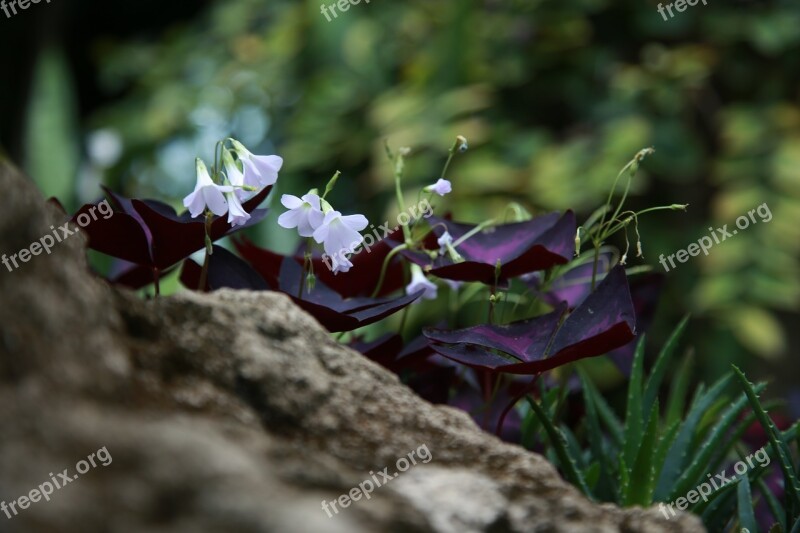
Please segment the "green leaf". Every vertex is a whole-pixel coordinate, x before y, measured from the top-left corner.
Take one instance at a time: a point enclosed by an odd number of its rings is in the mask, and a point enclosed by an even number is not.
[[[769,508],[771,513],[780,527],[781,532],[786,530],[786,516],[783,507],[775,496],[763,480],[764,479],[758,479],[756,483],[760,492],[763,496]]]
[[[723,531],[725,523],[729,522],[736,502],[734,487],[737,485],[731,482],[714,493],[708,503],[702,502],[691,511],[697,514],[702,509],[701,518],[708,531]]]
[[[784,477],[784,486],[786,503],[787,521],[796,516],[800,507],[800,487],[791,461],[789,450],[781,438],[780,434],[769,416],[764,410],[752,385],[738,367],[732,365],[734,371],[741,384],[760,423],[766,432],[774,454],[777,455],[779,465]]]
[[[729,429],[736,421],[738,417],[748,404],[747,397],[743,394],[721,417],[700,448],[694,453],[694,457],[689,466],[685,469],[676,483],[668,499],[673,499],[679,495],[685,494],[699,483],[705,474],[709,471],[710,461],[714,454],[718,452],[723,441],[729,437]],[[758,385],[759,392],[764,389],[765,385]]]
[[[629,492],[630,480],[630,471],[625,463],[624,456],[620,453],[619,460],[619,482],[618,487],[619,493],[615,501],[621,502]]]
[[[659,389],[667,369],[670,365],[675,350],[686,328],[689,318],[687,314],[675,329],[670,337],[659,353],[654,366],[647,381],[643,398],[643,408],[646,412],[651,408],[658,395]]]
[[[644,354],[645,336],[642,335],[637,345],[634,357],[630,379],[627,399],[625,425],[624,429],[623,454],[626,464],[633,466],[642,440],[643,426],[642,397],[643,364]]]
[[[581,368],[578,368],[578,373],[582,384],[582,388],[586,410],[586,424],[590,449],[598,467],[598,481],[602,483],[600,486],[591,484],[601,498],[603,490],[613,491],[613,487],[606,487],[605,484],[611,482],[612,478],[613,467],[610,463],[610,456],[604,449],[603,445],[604,441],[597,410],[596,401],[597,391],[594,389],[590,379]]]
[[[747,476],[742,476],[739,480],[737,490],[738,511],[739,521],[739,527],[747,530],[751,533],[757,533],[758,529],[754,514],[753,503],[749,480]]]
[[[619,419],[611,408],[589,379],[587,379],[583,382],[585,388],[592,398],[598,414],[609,433],[609,436],[617,447],[621,447],[623,440],[623,426]]]
[[[654,471],[656,475],[660,474],[662,469],[668,452],[677,434],[680,425],[680,421],[676,421],[662,434],[656,447],[654,454]]]
[[[541,422],[549,438],[551,446],[558,458],[562,470],[566,478],[577,487],[589,498],[594,500],[592,493],[588,487],[581,473],[577,468],[575,459],[571,456],[567,447],[567,443],[563,433],[556,428],[543,408],[528,395],[526,398],[529,404]]]
[[[655,474],[654,470],[655,448],[658,432],[659,405],[657,398],[649,416],[648,425],[644,433],[637,457],[631,472],[629,489],[623,496],[623,506],[637,505],[648,506],[652,503],[653,494],[655,489]]]
[[[577,467],[582,470],[585,470],[588,466],[583,456],[583,452],[577,439],[573,433],[569,428],[562,424],[560,429],[566,440],[567,448]]]
[[[665,418],[665,425],[668,427],[674,423],[683,419],[682,418],[691,375],[692,357],[688,355],[682,362],[673,380],[668,400]]]
[[[596,489],[598,482],[600,478],[601,468],[600,463],[595,461],[591,463],[585,471],[585,478],[588,486],[592,489]]]
[[[706,412],[718,399],[732,380],[732,376],[729,374],[718,380],[705,394],[702,386],[698,387],[697,394],[690,410],[681,426],[677,436],[666,457],[663,468],[659,476],[655,496],[656,500],[664,501],[671,493],[676,481],[686,465],[688,453],[697,428],[701,419]]]
[[[53,48],[49,48],[40,54],[35,68],[25,128],[26,161],[25,169],[37,184],[45,197],[54,196],[58,198],[69,212],[75,205],[74,190],[80,157],[77,122],[74,111],[76,107],[73,87],[68,61],[63,52]]]

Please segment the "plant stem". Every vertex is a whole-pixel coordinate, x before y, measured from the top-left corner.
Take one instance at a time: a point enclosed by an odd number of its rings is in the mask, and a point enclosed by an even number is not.
[[[206,252],[201,272],[198,291],[205,293],[211,254],[213,254],[213,247],[210,236],[211,224],[214,215],[209,211],[207,211],[205,217],[205,230]]]
[[[389,264],[391,260],[395,255],[401,251],[408,249],[408,245],[403,244],[396,247],[389,252],[386,257],[383,263],[381,271],[380,276],[375,289],[370,298],[376,298],[382,287]]]

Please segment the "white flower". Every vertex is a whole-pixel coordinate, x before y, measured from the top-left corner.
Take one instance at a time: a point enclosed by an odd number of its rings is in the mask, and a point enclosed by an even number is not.
[[[440,238],[437,241],[440,247],[439,254],[444,255],[447,251],[449,245],[452,245],[453,241],[452,236],[446,230]]]
[[[342,272],[346,273],[354,266],[344,254],[340,254],[338,258],[334,258],[334,265],[332,271],[335,274]]]
[[[238,156],[242,163],[244,170],[244,184],[250,186],[259,188],[273,185],[277,180],[279,172],[283,164],[283,160],[280,156],[274,155],[261,156],[253,154],[238,141],[232,139],[231,141]]]
[[[231,156],[229,151],[225,150],[223,153],[223,164],[225,168],[225,173],[229,183],[234,187],[236,197],[241,201],[245,201],[254,195],[256,191],[246,191],[243,187],[245,184],[244,174],[239,169]]]
[[[183,205],[188,208],[193,218],[202,215],[207,207],[214,215],[221,216],[225,214],[228,209],[228,204],[224,194],[233,191],[232,186],[221,186],[214,183],[211,178],[204,162],[198,158],[196,161],[197,175],[197,182],[194,191],[185,197],[183,201]]]
[[[406,286],[406,292],[408,295],[413,294],[422,289],[425,291],[420,298],[425,299],[436,299],[437,295],[437,286],[426,278],[420,267],[416,264],[412,264],[411,267],[412,281]]]
[[[236,192],[226,193],[229,209],[228,214],[228,223],[232,225],[232,226],[243,225],[250,219],[251,215],[245,211],[238,198]]]
[[[425,188],[425,191],[430,192],[434,192],[440,196],[444,196],[452,191],[452,187],[450,181],[443,179],[439,179],[436,183]]]
[[[359,232],[368,226],[368,220],[362,215],[355,215],[343,216],[339,211],[331,210],[325,214],[322,224],[314,231],[313,236],[317,243],[322,243],[326,253],[333,257],[338,257],[346,252],[351,252],[364,240]]]
[[[322,225],[324,217],[320,207],[320,199],[318,195],[309,193],[300,198],[292,195],[283,195],[280,202],[289,210],[281,215],[278,220],[278,224],[283,227],[288,229],[297,228],[299,235],[303,237],[311,237],[316,229]]]

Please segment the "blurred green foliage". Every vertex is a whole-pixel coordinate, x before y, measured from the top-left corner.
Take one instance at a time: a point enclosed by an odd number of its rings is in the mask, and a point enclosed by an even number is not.
[[[163,197],[176,203],[194,184],[194,155],[210,158],[215,141],[232,134],[259,153],[280,153],[286,161],[277,192],[299,194],[323,184],[337,168],[344,173],[331,200],[338,208],[382,221],[391,215],[391,178],[382,143],[415,148],[407,170],[409,188],[434,182],[447,148],[458,133],[469,138],[471,150],[450,170],[455,192],[438,207],[455,210],[459,218],[477,222],[497,213],[512,199],[533,211],[574,208],[585,216],[601,204],[619,168],[644,146],[655,146],[657,154],[645,163],[632,188],[631,209],[675,203],[690,203],[689,213],[656,214],[641,221],[645,257],[657,269],[657,255],[672,253],[767,201],[775,219],[752,228],[673,271],[662,311],[665,331],[689,308],[700,319],[695,340],[711,372],[720,373],[749,352],[772,358],[787,352],[786,326],[796,315],[800,292],[800,99],[800,5],[790,0],[701,4],[665,22],[656,11],[656,2],[596,0],[422,1],[360,3],[328,23],[316,3],[285,0],[225,0],[198,19],[149,39],[97,42],[94,51],[106,91],[125,95],[91,118],[90,130],[111,131],[123,141],[122,157],[109,166],[88,164],[109,184],[130,195]],[[259,240],[284,251],[292,247],[292,234],[276,227],[273,215],[260,229]]]

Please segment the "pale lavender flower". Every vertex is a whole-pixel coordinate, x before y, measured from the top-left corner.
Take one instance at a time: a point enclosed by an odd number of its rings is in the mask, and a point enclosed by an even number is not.
[[[254,195],[258,191],[248,191],[244,189],[245,181],[243,172],[238,167],[229,152],[230,151],[224,150],[223,155],[223,164],[225,168],[225,173],[229,183],[234,187],[236,197],[241,201],[245,201]]]
[[[434,192],[440,196],[444,196],[452,191],[452,187],[450,181],[443,179],[439,179],[436,183],[424,189],[429,192]]]
[[[343,216],[339,211],[331,210],[325,214],[322,224],[314,231],[313,236],[317,243],[322,243],[326,253],[331,256],[337,257],[346,252],[351,252],[364,240],[359,232],[368,226],[368,220],[362,215],[355,215]]]
[[[449,245],[452,245],[453,241],[452,237],[447,230],[445,231],[442,236],[438,238],[437,242],[440,247],[439,254],[444,255],[447,251]]]
[[[292,195],[283,195],[281,199],[281,204],[289,210],[281,215],[278,219],[278,224],[283,227],[289,229],[297,228],[299,235],[303,237],[311,237],[316,229],[322,225],[324,218],[320,204],[320,199],[317,194],[309,193],[300,198]]]
[[[250,219],[251,215],[245,211],[235,191],[226,194],[228,202],[228,223],[232,225],[232,226],[243,225]]]
[[[424,292],[420,298],[433,300],[437,298],[437,286],[426,278],[420,267],[415,264],[411,264],[411,270],[412,278],[410,283],[406,287],[406,293],[410,295],[424,289]]]
[[[280,156],[272,155],[260,156],[252,153],[238,141],[231,139],[231,142],[244,168],[244,184],[250,186],[259,188],[274,185],[277,180],[279,172],[283,164],[283,160]]]
[[[198,158],[196,161],[197,177],[197,181],[194,191],[185,197],[183,201],[183,205],[188,208],[192,217],[197,217],[204,213],[207,207],[214,214],[218,216],[224,215],[228,209],[228,203],[224,194],[234,191],[232,186],[223,186],[215,184],[211,178],[207,168],[203,161]]]

